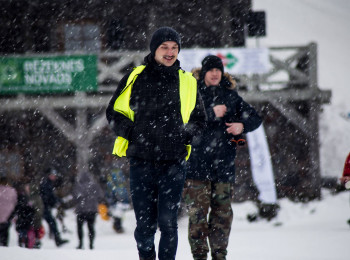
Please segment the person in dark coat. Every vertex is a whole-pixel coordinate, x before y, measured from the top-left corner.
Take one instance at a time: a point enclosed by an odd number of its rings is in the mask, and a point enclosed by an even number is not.
[[[135,233],[140,259],[152,260],[156,258],[154,238],[158,225],[161,233],[158,251],[158,259],[171,260],[175,259],[178,241],[177,220],[178,209],[185,180],[185,160],[190,154],[190,146],[193,136],[199,135],[205,124],[205,113],[197,89],[196,81],[191,74],[182,70],[177,57],[181,47],[180,35],[173,29],[169,27],[162,27],[155,31],[150,42],[150,54],[145,57],[143,66],[138,66],[121,80],[106,110],[107,119],[117,138],[114,151],[117,156],[127,156],[130,162],[130,190],[137,223]]]
[[[49,226],[51,232],[53,233],[56,245],[59,247],[70,241],[61,238],[57,225],[56,220],[53,216],[51,211],[60,201],[54,192],[55,189],[54,184],[57,178],[57,174],[58,174],[56,170],[49,167],[46,171],[47,176],[42,179],[40,185],[40,193],[42,200],[44,206],[43,217],[47,222]]]
[[[89,233],[89,248],[93,250],[94,246],[95,230],[94,228],[96,217],[98,210],[98,204],[102,201],[103,197],[103,193],[99,185],[92,176],[90,172],[85,171],[78,175],[76,179],[76,183],[74,185],[72,194],[75,205],[75,212],[77,216],[77,227],[79,242],[77,249],[83,249],[83,223],[87,222]]]
[[[189,241],[194,259],[199,260],[206,259],[209,251],[208,240],[210,244],[212,259],[226,259],[228,242],[233,215],[231,204],[231,185],[235,180],[235,161],[237,141],[235,137],[254,130],[259,127],[262,121],[255,109],[243,100],[234,89],[235,82],[229,74],[224,72],[223,64],[220,58],[209,54],[202,62],[202,68],[197,70],[193,73],[198,79],[199,91],[202,97],[208,118],[207,127],[201,136],[197,136],[193,141],[192,155],[189,160],[184,198],[189,210]],[[210,213],[207,217],[210,207]]]
[[[29,202],[29,190],[27,189],[26,188],[24,184],[20,184],[17,189],[18,197],[18,199],[17,204],[15,209],[16,221],[16,230],[18,233],[18,244],[20,247],[24,247],[29,248],[30,241],[28,236],[29,232],[33,227],[34,216],[35,214],[35,209]]]

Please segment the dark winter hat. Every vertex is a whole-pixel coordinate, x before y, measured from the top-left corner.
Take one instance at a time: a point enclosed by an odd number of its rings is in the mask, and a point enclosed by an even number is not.
[[[45,171],[47,175],[53,175],[57,176],[58,174],[57,170],[53,168],[49,167],[51,168],[47,168],[46,171]]]
[[[153,33],[150,43],[150,50],[153,57],[155,56],[155,53],[157,49],[163,42],[168,41],[173,41],[177,43],[180,51],[181,43],[181,39],[179,34],[173,29],[169,27],[162,27],[158,29]]]
[[[204,78],[205,74],[210,70],[214,68],[220,69],[223,75],[224,73],[224,67],[221,58],[217,57],[219,56],[211,55],[209,55],[205,57],[202,62],[202,67],[200,75],[201,75],[201,78]]]

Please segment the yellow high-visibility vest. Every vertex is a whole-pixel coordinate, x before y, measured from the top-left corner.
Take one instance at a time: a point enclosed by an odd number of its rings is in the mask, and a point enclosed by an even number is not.
[[[182,119],[184,124],[187,124],[190,118],[190,116],[196,104],[197,90],[197,82],[191,73],[179,70],[179,76],[181,112]],[[130,98],[132,87],[135,81],[139,74],[143,71],[146,66],[142,64],[141,66],[135,67],[129,76],[126,85],[119,96],[116,100],[114,104],[114,110],[122,114],[127,117],[134,122],[134,112],[130,108]],[[121,157],[126,156],[126,152],[128,148],[128,140],[120,136],[118,136],[115,141],[115,142],[112,154]],[[187,150],[186,161],[189,157],[191,152],[191,145],[185,145]]]

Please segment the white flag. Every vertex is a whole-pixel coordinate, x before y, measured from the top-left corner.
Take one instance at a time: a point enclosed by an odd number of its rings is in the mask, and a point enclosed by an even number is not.
[[[270,153],[263,125],[262,125],[254,131],[247,134],[247,138],[251,162],[252,176],[255,183],[259,191],[259,199],[264,203],[270,204],[274,204],[277,202],[277,198],[273,172]]]

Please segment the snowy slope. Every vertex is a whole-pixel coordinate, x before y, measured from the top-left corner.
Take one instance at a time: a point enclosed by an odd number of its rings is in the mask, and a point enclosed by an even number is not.
[[[267,37],[260,40],[260,46],[305,45],[312,41],[318,43],[319,84],[322,89],[331,89],[333,93],[332,103],[324,108],[320,123],[321,131],[321,149],[322,171],[323,175],[340,176],[345,158],[350,149],[350,141],[348,137],[350,132],[350,123],[338,115],[343,112],[350,112],[350,103],[346,101],[350,96],[350,91],[346,79],[350,71],[349,65],[350,53],[348,46],[350,39],[350,20],[347,16],[350,12],[350,0],[254,0],[254,10],[265,10],[267,14]],[[350,259],[348,252],[350,237],[350,229],[346,222],[350,217],[349,192],[344,192],[337,195],[332,195],[327,191],[323,191],[323,199],[305,204],[291,202],[286,199],[279,201],[281,208],[277,221],[283,223],[280,227],[268,222],[248,223],[245,215],[255,210],[255,206],[250,202],[233,205],[235,215],[230,239],[228,259],[253,260],[342,260]],[[16,244],[17,236],[12,226],[9,248],[0,247],[0,260],[15,260],[19,259],[34,260],[42,259],[59,260],[88,260],[137,259],[137,252],[133,234],[135,219],[132,211],[127,212],[125,219],[126,234],[116,234],[112,229],[110,222],[105,222],[98,218],[97,227],[96,249],[92,251],[88,250],[76,250],[77,242],[77,237],[75,229],[75,218],[72,211],[68,211],[65,221],[72,234],[63,234],[64,238],[70,239],[70,243],[58,249],[54,246],[54,242],[45,236],[42,242],[44,247],[39,250],[30,250],[18,248]],[[187,239],[187,217],[179,220],[179,244],[177,259],[182,260],[192,260]],[[249,40],[248,45],[255,46],[255,40]]]
[[[253,3],[253,10],[257,11],[262,10],[266,11],[267,21],[267,37],[260,39],[260,47],[278,46],[305,45],[311,42],[316,42],[318,45],[318,75],[319,85],[321,89],[328,89],[332,90],[332,97],[331,104],[323,106],[324,110],[320,117],[321,168],[323,176],[333,176],[337,177],[341,174],[346,156],[350,151],[350,119],[346,120],[339,114],[346,114],[350,113],[350,87],[348,82],[348,78],[350,71],[350,50],[349,46],[350,38],[350,21],[349,17],[350,7],[350,1],[346,0],[297,0],[293,1],[287,0],[255,0]],[[248,46],[252,47],[256,45],[256,41],[252,39],[248,41]]]
[[[234,220],[230,238],[227,260],[235,259],[244,260],[345,260],[350,258],[347,251],[350,238],[350,228],[345,221],[350,217],[349,192],[343,192],[337,195],[332,195],[327,191],[323,191],[323,200],[311,202],[307,204],[294,203],[286,199],[279,201],[281,209],[277,220],[270,222],[264,221],[249,223],[246,219],[246,215],[255,211],[255,207],[250,201],[239,204],[233,204]],[[15,260],[19,259],[34,260],[42,259],[57,260],[87,260],[138,259],[133,233],[135,226],[135,220],[133,211],[128,211],[124,220],[125,234],[116,234],[112,229],[112,223],[97,218],[95,250],[76,250],[77,240],[74,211],[69,210],[65,219],[65,224],[72,233],[64,233],[62,237],[70,239],[70,243],[57,250],[54,242],[45,235],[42,242],[43,248],[39,250],[30,250],[17,247],[16,242],[17,236],[12,225],[9,248],[0,247],[0,260]],[[179,245],[176,259],[183,260],[191,260],[191,253],[187,238],[187,231],[188,217],[183,217],[179,222]],[[85,228],[85,245],[88,245],[86,226]],[[283,223],[279,226],[275,226],[276,223]],[[159,239],[159,231],[156,238]]]

